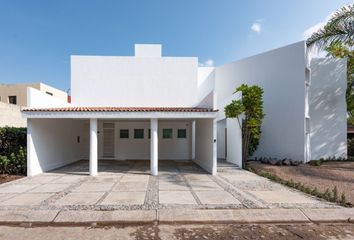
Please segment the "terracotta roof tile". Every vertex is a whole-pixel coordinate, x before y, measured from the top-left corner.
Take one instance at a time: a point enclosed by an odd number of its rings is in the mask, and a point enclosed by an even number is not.
[[[176,107],[62,107],[58,108],[25,108],[21,111],[28,112],[216,112],[219,110],[214,110],[210,108],[196,108]]]

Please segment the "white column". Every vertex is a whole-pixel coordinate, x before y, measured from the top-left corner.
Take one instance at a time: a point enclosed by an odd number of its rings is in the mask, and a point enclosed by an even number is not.
[[[191,155],[192,155],[191,157],[193,161],[195,158],[195,151],[196,141],[195,143],[196,139],[196,122],[194,119],[192,122],[191,136],[192,144],[191,142],[192,146],[192,151]]]
[[[151,124],[150,128],[151,134],[150,142],[151,148],[150,152],[151,156],[150,163],[151,173],[153,176],[157,176],[158,174],[158,120],[156,119],[151,119]]]
[[[91,176],[95,176],[97,175],[98,161],[98,154],[97,147],[98,149],[97,130],[97,119],[90,119],[90,153],[89,166],[90,174]]]

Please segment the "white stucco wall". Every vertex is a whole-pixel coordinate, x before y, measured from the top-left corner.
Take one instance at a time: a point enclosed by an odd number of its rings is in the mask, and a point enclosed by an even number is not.
[[[217,171],[217,142],[216,144],[217,136],[217,122],[213,119],[197,119],[196,122],[196,148],[195,146],[196,156],[194,162],[211,174],[215,175]]]
[[[215,73],[215,88],[217,95],[218,108],[223,116],[223,106],[226,98],[230,98],[237,87],[244,83],[251,85],[257,85],[263,88],[264,92],[264,106],[265,116],[262,128],[262,135],[259,147],[254,156],[259,157],[272,157],[283,158],[287,157],[300,160],[304,160],[304,134],[305,78],[305,42],[299,42],[294,44],[231,63],[216,68]],[[232,138],[233,133],[228,125],[228,140]],[[228,153],[228,159],[233,153]],[[236,126],[236,124],[230,124],[230,126]],[[227,148],[232,151],[232,147]]]
[[[86,155],[85,150],[88,149],[81,140],[79,144],[77,141],[77,137],[87,135],[88,131],[84,129],[85,124],[83,120],[60,119],[28,119],[27,140],[27,165],[28,163],[27,172],[28,176],[33,176],[68,164],[81,159]]]
[[[345,94],[347,85],[346,82],[346,60],[330,59],[326,59],[313,59],[311,63],[311,76],[309,92],[310,135],[311,158],[315,159],[333,157],[347,157],[347,127]]]
[[[118,106],[161,107],[193,107],[196,101],[197,81],[197,58],[191,57],[131,57],[109,56],[71,56],[71,83],[72,103],[81,106]]]
[[[150,140],[148,137],[148,132],[150,128],[150,120],[123,120],[119,121],[99,121],[99,157],[104,159],[103,152],[103,122],[111,122],[115,124],[115,145],[115,155],[113,159],[122,160],[130,159],[137,160],[150,160]],[[191,159],[191,121],[170,121],[158,120],[158,159],[163,160],[182,160]],[[173,128],[173,139],[163,139],[162,134],[163,128]],[[134,139],[134,129],[144,129],[144,139]],[[120,139],[120,129],[129,129],[129,139]],[[187,138],[177,138],[177,129],[187,129]]]
[[[0,127],[10,126],[11,127],[26,127],[27,123],[26,119],[22,116],[21,111],[21,107],[17,105],[9,104],[0,102]]]

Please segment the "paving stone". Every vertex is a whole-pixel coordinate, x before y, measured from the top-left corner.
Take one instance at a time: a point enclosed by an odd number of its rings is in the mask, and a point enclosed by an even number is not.
[[[159,203],[162,204],[197,204],[197,203],[192,194],[190,191],[160,191],[159,194]]]
[[[290,190],[276,190],[272,191],[250,191],[248,192],[268,203],[318,203],[320,202],[315,199],[313,199],[301,193],[289,191]]]
[[[237,173],[231,174],[222,174],[222,177],[227,179],[228,181],[233,182],[248,182],[252,181],[267,180],[267,179],[261,177],[251,173],[244,173],[242,172],[238,174]]]
[[[4,201],[11,198],[12,197],[17,195],[15,194],[11,194],[5,193],[7,194],[0,194],[0,202],[3,201]]]
[[[75,192],[105,192],[110,190],[113,186],[115,182],[84,182],[79,186],[73,189],[72,191]]]
[[[213,181],[211,177],[210,179],[210,176],[206,174],[186,174],[184,175],[188,182],[189,180],[189,182],[196,181]]]
[[[28,191],[36,187],[40,186],[40,184],[28,184],[17,183],[13,184],[7,185],[3,187],[0,187],[0,193],[23,193]]]
[[[148,186],[148,182],[121,182],[114,186],[114,187],[112,191],[146,191]]]
[[[104,195],[104,192],[92,192],[88,193],[70,193],[66,195],[62,198],[50,204],[53,205],[93,205],[97,203],[100,198]]]
[[[131,182],[146,181],[146,182],[149,181],[149,175],[138,174],[132,175],[134,174],[128,174],[124,175],[121,179],[120,182]]]
[[[143,204],[145,200],[145,198],[146,192],[144,191],[142,192],[112,192],[108,194],[102,202],[101,205],[119,205],[123,204],[124,205]]]
[[[0,205],[5,206],[3,205],[14,206],[21,206],[39,205],[45,200],[49,198],[52,194],[46,193],[22,193],[24,194],[19,194],[7,200],[0,202]]]
[[[159,222],[164,223],[191,223],[195,222],[202,223],[272,223],[282,222],[284,223],[305,222],[309,222],[308,218],[298,209],[187,209],[160,209],[158,212],[158,218]]]
[[[238,200],[234,198],[231,194],[225,191],[196,191],[196,194],[202,204],[241,204]]]
[[[160,173],[158,177],[159,181],[169,182],[184,181],[183,177],[179,174],[168,174],[160,175]]]
[[[44,223],[48,222],[52,222],[58,213],[60,211],[56,210],[1,210],[0,213],[0,222],[3,223],[15,223],[32,222],[32,223],[36,222],[40,222]]]
[[[69,187],[72,184],[57,184],[47,183],[49,184],[44,184],[39,186],[35,188],[30,190],[29,192],[34,192],[32,193],[38,192],[43,192],[41,193],[49,192],[47,193],[56,192],[60,192]]]
[[[335,208],[333,209],[303,209],[304,214],[312,221],[317,222],[346,222],[350,219],[353,220],[354,218],[354,209],[352,208]]]
[[[160,181],[159,184],[159,190],[162,191],[168,190],[171,191],[188,191],[189,189],[185,182],[166,182]]]
[[[87,211],[61,211],[55,219],[54,222],[61,223],[89,223],[93,222],[102,223],[112,223],[117,222],[130,223],[128,222],[143,223],[152,222],[156,220],[156,210],[131,210],[123,211],[125,210],[105,211],[93,211],[89,210]]]
[[[83,179],[88,178],[88,176],[78,175],[65,175],[52,181],[51,183],[71,183],[76,182]]]
[[[22,183],[29,183],[33,184],[44,183],[48,183],[52,181],[54,181],[60,177],[61,176],[55,175],[40,175],[38,176],[32,177],[28,177],[24,179],[23,179]]]
[[[218,184],[213,181],[212,182],[204,181],[190,181],[189,183],[193,190],[197,191],[204,190],[222,190],[222,189]]]

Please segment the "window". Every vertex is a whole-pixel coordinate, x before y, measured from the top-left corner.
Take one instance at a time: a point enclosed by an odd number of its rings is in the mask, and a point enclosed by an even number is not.
[[[148,137],[150,140],[151,136],[151,129],[148,129]]]
[[[17,96],[9,96],[8,99],[10,104],[17,104]]]
[[[53,96],[53,93],[45,91],[47,92],[45,93],[51,96]]]
[[[171,129],[163,129],[163,138],[166,139],[172,139],[173,135],[173,130]]]
[[[177,137],[180,138],[187,138],[187,136],[186,129],[178,129],[177,133]]]
[[[129,129],[120,129],[120,138],[125,138],[123,139],[129,138]]]
[[[134,129],[134,138],[137,139],[143,139],[144,137],[144,129]]]

